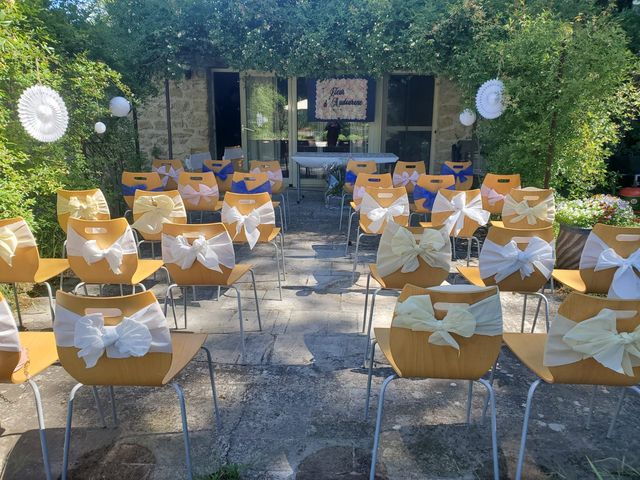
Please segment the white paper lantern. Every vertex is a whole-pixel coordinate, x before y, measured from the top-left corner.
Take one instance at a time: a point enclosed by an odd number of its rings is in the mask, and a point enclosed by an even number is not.
[[[97,122],[94,127],[94,129],[97,134],[101,134],[105,133],[106,129],[106,125],[102,122]]]
[[[110,100],[109,108],[113,116],[120,117],[125,117],[130,112],[131,106],[129,101],[123,97],[115,97]]]
[[[476,106],[479,113],[486,119],[494,119],[499,117],[504,111],[505,107],[503,101],[503,96],[504,86],[503,82],[497,79],[493,79],[484,83],[478,90],[476,97]]]
[[[20,97],[18,104],[18,112],[20,121],[27,133],[37,140],[44,142],[54,142],[63,136],[66,131],[68,124],[68,113],[64,101],[57,92],[48,87],[40,85],[36,85],[25,90]]]
[[[474,124],[476,120],[476,116],[475,112],[470,109],[467,108],[460,113],[459,118],[461,124],[465,126],[470,126]]]

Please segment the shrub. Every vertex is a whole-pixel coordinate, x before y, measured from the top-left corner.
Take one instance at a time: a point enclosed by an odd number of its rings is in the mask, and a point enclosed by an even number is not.
[[[597,223],[622,226],[630,226],[636,224],[634,213],[629,203],[617,197],[610,195],[596,195],[588,198],[575,200],[566,200],[558,202],[555,220],[555,222],[583,228],[591,228]]]

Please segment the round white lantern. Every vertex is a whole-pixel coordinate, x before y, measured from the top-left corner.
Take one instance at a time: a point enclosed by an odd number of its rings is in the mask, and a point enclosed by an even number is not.
[[[120,117],[124,117],[130,112],[131,106],[129,101],[123,97],[115,97],[110,100],[109,104],[109,108],[113,116]]]
[[[102,122],[97,122],[94,127],[94,129],[97,134],[101,134],[105,133],[106,129],[106,125]]]
[[[475,112],[470,109],[467,108],[460,113],[459,118],[461,124],[465,126],[470,126],[474,124],[476,120],[476,116]]]

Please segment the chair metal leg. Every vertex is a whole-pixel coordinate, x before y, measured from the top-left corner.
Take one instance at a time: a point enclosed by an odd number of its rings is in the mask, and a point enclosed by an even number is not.
[[[527,433],[532,401],[536,389],[541,382],[541,379],[536,379],[531,385],[528,392],[525,412],[520,445],[515,478],[517,480],[521,480],[524,460]]]
[[[351,213],[350,209],[349,217],[347,233],[346,245],[345,248],[345,256],[349,255],[348,254],[350,238],[353,217],[358,213],[356,212]]]
[[[549,303],[547,298],[542,292],[538,292],[529,293],[529,295],[535,296],[544,302],[545,308],[545,317],[546,327],[547,333],[549,330]],[[537,311],[534,317],[531,333],[534,332],[537,321]]]
[[[360,240],[364,234],[360,234],[360,230],[358,225],[356,241],[356,245],[353,264],[352,273],[352,282],[354,282],[356,273],[358,258],[359,248],[359,244]]]
[[[23,325],[23,321],[22,320],[20,307],[17,288],[17,284],[13,282],[14,301],[15,299],[16,310],[19,323],[19,325],[22,329]]]
[[[281,253],[282,265],[283,281],[286,281],[286,268],[285,264],[284,243],[284,235],[280,235],[280,245]]]
[[[239,318],[240,331],[241,339],[241,346],[242,356],[243,362],[246,357],[245,342],[244,332],[243,319],[243,315],[241,297],[239,290],[234,286],[229,287],[234,289],[236,293],[238,306]]]
[[[271,242],[275,249],[276,256],[277,270],[277,276],[279,295],[279,299],[282,300],[282,296],[281,279],[280,274],[281,270],[280,261],[280,252],[278,247],[276,243],[275,242]]]
[[[341,197],[340,213],[339,226],[339,232],[341,232],[342,225],[343,221],[344,205],[344,203],[346,195],[343,193]]]
[[[67,414],[65,433],[64,440],[62,469],[61,476],[61,480],[66,480],[68,471],[68,467],[70,448],[71,432],[74,398],[77,392],[84,384],[78,383],[72,389],[69,395]]]
[[[383,415],[384,399],[385,393],[388,386],[397,376],[394,374],[386,378],[381,388],[379,398],[375,432],[374,437],[374,442],[372,452],[372,456],[369,480],[375,480],[375,474],[377,459],[377,449],[378,449],[381,425]]]
[[[480,378],[478,381],[486,387],[490,401],[491,409],[491,423],[492,445],[493,468],[494,474],[494,480],[499,480],[500,476],[499,471],[498,448],[497,443],[497,421],[496,416],[495,395],[491,384],[484,379]]]
[[[364,333],[366,325],[367,313],[368,302],[370,283],[371,278],[371,274],[370,271],[367,275],[365,294],[364,312],[363,317],[362,329],[362,333]]]
[[[45,286],[47,290],[49,304],[51,316],[52,324],[55,320],[55,310],[54,306],[52,288],[48,281],[47,283],[46,281],[42,282]]]
[[[46,433],[44,417],[40,392],[36,383],[29,378],[27,381],[31,387],[34,394],[39,430],[40,442],[41,446],[42,456],[46,479],[48,480],[52,480],[52,474],[49,459],[49,455],[46,437]]]
[[[97,411],[101,422],[103,427],[103,428],[107,428],[106,418],[105,417],[100,398],[99,397],[99,392],[96,385],[92,387],[92,392],[96,406]]]
[[[115,397],[114,387],[111,384],[108,388],[109,390],[110,400],[112,411],[112,418],[114,423],[114,427],[117,427],[119,423],[119,419],[118,419],[116,402]]]
[[[218,407],[217,396],[215,382],[215,375],[212,360],[211,354],[208,348],[202,345],[201,349],[205,351],[207,358],[210,380],[212,389],[213,407],[214,418],[216,419],[216,424],[219,429],[222,425]]]
[[[523,308],[522,313],[521,326],[521,330],[520,334],[524,332],[524,328],[526,316],[526,311],[528,295],[527,293],[524,293]]]
[[[165,297],[164,312],[165,318],[167,314],[167,309],[168,301],[170,300],[174,320],[175,328],[178,328],[176,311],[175,306],[175,301],[173,296],[172,289],[178,285],[172,284],[168,286],[167,291]]]
[[[626,393],[627,388],[631,390],[640,395],[640,388],[637,386],[632,386],[632,387],[623,388],[621,392],[617,405],[606,436],[607,438],[611,438],[613,435],[617,419],[623,405],[624,400]]]
[[[187,474],[187,479],[192,480],[193,478],[192,464],[191,457],[191,448],[188,428],[186,411],[186,407],[183,392],[181,388],[176,382],[171,384],[174,388],[177,394],[179,402],[181,414],[182,427],[186,460]]]
[[[368,325],[367,330],[367,338],[365,350],[364,361],[365,366],[368,355],[368,350],[371,337],[372,323],[373,315],[375,306],[375,302],[377,295],[383,288],[378,288],[372,293],[371,300],[371,304],[370,308]]]
[[[67,240],[65,239],[62,245],[61,258],[64,259],[66,258],[66,248]],[[64,271],[60,273],[60,290],[63,290]]]
[[[590,429],[592,420],[594,403],[595,397],[597,390],[597,385],[593,385],[592,388],[589,401],[589,411],[585,427],[588,431]]]
[[[466,266],[469,267],[470,263],[471,254],[472,240],[470,237],[467,241],[468,242],[467,249]]]
[[[261,317],[259,303],[257,291],[256,286],[255,275],[253,269],[250,269],[249,271],[251,275],[252,279],[252,283],[254,292],[254,296],[256,304],[256,308],[257,318],[260,332],[261,330],[262,332]]]
[[[497,367],[497,366],[499,355],[498,355],[492,367],[490,372],[489,383],[492,387],[493,389],[493,384]],[[489,397],[488,394],[485,400],[480,425],[484,425],[484,421],[489,404]]]
[[[119,284],[120,296],[123,296],[124,295],[123,284]]]
[[[473,391],[473,387],[474,381],[469,379],[468,384],[467,406],[466,411],[466,421],[467,425],[470,425],[471,415],[472,401]]]
[[[372,373],[374,361],[375,353],[375,347],[377,344],[377,340],[374,339],[371,343],[370,356],[368,368],[367,393],[366,395],[364,419],[368,420],[369,409],[372,379]]]

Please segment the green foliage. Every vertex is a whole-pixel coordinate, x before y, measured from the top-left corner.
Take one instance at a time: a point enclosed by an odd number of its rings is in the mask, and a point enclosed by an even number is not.
[[[211,474],[199,477],[202,480],[239,480],[242,478],[241,473],[241,467],[237,464],[226,464],[215,472],[211,473]]]
[[[624,201],[617,197],[609,195],[596,195],[588,198],[580,199],[559,201],[557,207],[555,219],[556,223],[585,228],[591,228],[597,223],[602,223],[607,225],[628,226],[632,226],[637,225],[634,213],[628,202]]]

